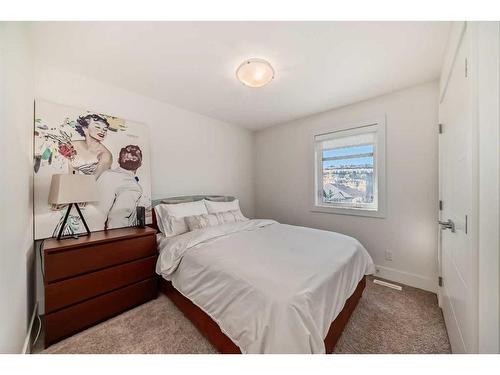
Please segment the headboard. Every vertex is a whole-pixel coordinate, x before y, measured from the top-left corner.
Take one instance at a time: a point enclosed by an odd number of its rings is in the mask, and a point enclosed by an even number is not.
[[[193,195],[191,196],[183,196],[164,198],[152,200],[152,224],[147,225],[159,231],[156,218],[154,207],[157,205],[162,203],[167,204],[177,204],[182,203],[199,201],[204,199],[212,201],[225,202],[229,202],[235,200],[235,197],[230,196],[216,195]]]

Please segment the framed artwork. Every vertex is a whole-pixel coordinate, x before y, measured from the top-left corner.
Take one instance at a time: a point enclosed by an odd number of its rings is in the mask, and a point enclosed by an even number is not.
[[[143,124],[96,112],[79,109],[42,100],[36,100],[35,107],[34,136],[34,207],[35,239],[42,239],[56,236],[68,206],[49,205],[48,198],[52,175],[57,174],[75,173],[95,176],[99,197],[97,202],[84,203],[80,206],[91,231],[132,226],[136,225],[136,206],[146,207],[146,224],[151,223],[151,189],[148,127]],[[72,235],[86,232],[77,212],[70,212],[64,235]]]

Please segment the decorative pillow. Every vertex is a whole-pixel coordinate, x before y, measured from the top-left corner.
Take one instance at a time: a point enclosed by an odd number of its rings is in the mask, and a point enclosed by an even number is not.
[[[240,209],[236,209],[236,210],[221,212],[215,214],[219,219],[221,221],[224,223],[229,223],[248,220],[248,218],[244,217]]]
[[[190,231],[196,230],[219,225],[227,223],[230,223],[249,220],[242,215],[240,210],[229,211],[220,213],[206,214],[190,216],[184,218],[187,225]]]
[[[159,228],[165,236],[169,237],[185,233],[189,230],[184,219],[185,217],[206,214],[208,214],[204,201],[202,199],[201,201],[181,203],[177,204],[160,204],[155,207],[155,211],[157,216],[157,222]]]
[[[214,213],[225,212],[229,211],[240,210],[239,200],[237,199],[234,200],[230,202],[218,202],[206,200],[205,199],[205,203],[208,213]]]
[[[201,215],[197,215],[186,217],[185,221],[188,227],[189,231],[191,231],[221,224],[216,214],[203,214]]]

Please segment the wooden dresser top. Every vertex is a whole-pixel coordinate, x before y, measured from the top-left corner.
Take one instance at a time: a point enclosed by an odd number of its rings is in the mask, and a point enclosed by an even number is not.
[[[128,228],[123,228],[104,231],[93,232],[89,235],[83,235],[78,238],[67,238],[59,240],[51,238],[44,241],[43,246],[45,252],[57,251],[80,247],[119,240],[144,236],[153,235],[158,232],[154,229],[149,227],[141,228],[132,227]]]

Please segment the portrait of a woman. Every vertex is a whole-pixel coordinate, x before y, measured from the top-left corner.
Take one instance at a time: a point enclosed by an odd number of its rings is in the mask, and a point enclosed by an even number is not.
[[[40,239],[58,236],[61,227],[63,236],[71,236],[87,233],[82,220],[74,208],[68,213],[68,204],[53,204],[49,199],[53,176],[69,174],[86,175],[92,176],[95,180],[96,200],[88,202],[79,202],[79,206],[91,231],[95,231],[136,225],[136,210],[139,205],[146,208],[146,220],[151,220],[151,196],[148,127],[143,124],[98,112],[68,106],[37,99],[35,108],[34,135],[34,186],[35,238]],[[66,213],[68,218],[64,220]]]
[[[106,118],[97,114],[91,114],[84,116],[80,116],[77,120],[75,130],[86,139],[71,142],[74,149],[74,155],[70,162],[70,173],[74,172],[83,174],[94,175],[96,179],[106,170],[111,168],[112,162],[112,154],[102,143],[106,136],[109,126],[109,124]]]

